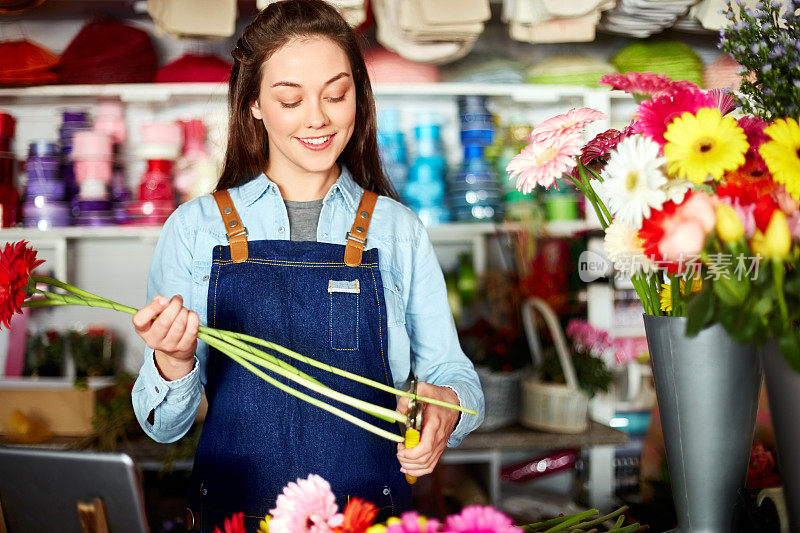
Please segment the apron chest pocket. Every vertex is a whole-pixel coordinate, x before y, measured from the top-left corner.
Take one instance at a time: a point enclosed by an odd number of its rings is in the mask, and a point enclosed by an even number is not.
[[[331,348],[337,350],[358,350],[360,284],[358,279],[351,281],[329,280],[328,291],[330,299],[330,338]]]

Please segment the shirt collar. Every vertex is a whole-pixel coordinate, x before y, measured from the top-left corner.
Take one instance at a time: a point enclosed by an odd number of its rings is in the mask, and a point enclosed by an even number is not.
[[[342,196],[348,209],[354,214],[359,205],[362,193],[362,188],[354,181],[350,172],[346,167],[342,167],[339,177],[326,195],[324,202],[327,203],[338,190]],[[239,191],[239,195],[245,206],[249,207],[259,199],[266,192],[271,189],[277,194],[279,194],[279,190],[276,184],[263,173],[252,180],[238,187]]]

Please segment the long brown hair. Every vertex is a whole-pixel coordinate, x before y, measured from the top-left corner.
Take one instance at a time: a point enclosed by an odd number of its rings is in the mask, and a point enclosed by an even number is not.
[[[359,185],[368,190],[397,199],[398,195],[383,171],[379,157],[376,137],[377,125],[374,99],[365,64],[356,35],[335,9],[323,0],[285,0],[273,3],[257,14],[243,32],[231,54],[234,60],[230,78],[228,98],[229,114],[229,133],[223,169],[217,186],[218,190],[235,187],[252,180],[267,168],[268,150],[267,134],[260,121],[251,116],[250,104],[258,98],[263,64],[275,52],[292,39],[316,36],[326,37],[338,45],[348,57],[351,66],[356,92],[356,111],[354,133],[336,162],[348,168]]]

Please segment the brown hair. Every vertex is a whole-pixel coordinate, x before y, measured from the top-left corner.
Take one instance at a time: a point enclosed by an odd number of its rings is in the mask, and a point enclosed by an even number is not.
[[[244,30],[231,54],[234,60],[230,78],[228,98],[229,114],[229,133],[223,169],[217,186],[218,190],[235,187],[252,180],[267,168],[268,154],[267,134],[260,121],[251,116],[250,104],[258,98],[263,64],[278,49],[294,38],[317,36],[326,37],[341,47],[349,59],[356,91],[356,107],[354,133],[336,162],[340,165],[347,167],[358,184],[365,189],[397,199],[398,195],[383,171],[379,157],[376,137],[377,125],[374,99],[365,64],[356,35],[337,11],[323,0],[285,0],[273,3],[257,14]]]

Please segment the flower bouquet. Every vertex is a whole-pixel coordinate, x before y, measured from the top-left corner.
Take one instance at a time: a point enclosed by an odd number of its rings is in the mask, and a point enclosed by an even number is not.
[[[594,509],[519,527],[515,526],[510,518],[491,506],[472,505],[465,508],[459,513],[448,516],[443,522],[425,517],[414,511],[404,513],[399,517],[391,517],[384,523],[375,523],[378,511],[374,504],[359,498],[351,498],[342,512],[338,510],[335,497],[328,482],[318,475],[311,474],[307,478],[288,483],[277,499],[275,508],[271,510],[259,524],[258,533],[503,533],[579,531],[605,531],[617,533],[633,533],[647,528],[638,523],[624,525],[626,506],[599,518],[599,512]],[[243,513],[237,513],[224,520],[224,532],[217,528],[214,533],[246,533]],[[614,524],[608,528],[602,524]]]
[[[733,22],[723,34],[722,45],[751,72],[739,102],[759,115],[731,116],[738,104],[732,94],[716,90],[704,91],[693,84],[645,72],[604,76],[600,83],[631,93],[639,103],[631,123],[621,131],[609,130],[582,145],[582,128],[603,115],[591,108],[574,109],[539,124],[531,133],[531,142],[506,168],[523,192],[536,186],[555,187],[565,179],[583,192],[605,232],[605,253],[617,271],[630,277],[646,313],[645,322],[681,529],[729,530],[737,490],[744,484],[761,378],[761,363],[754,346],[772,338],[790,367],[800,371],[800,203],[800,126],[797,121],[800,80],[800,20],[797,2],[769,3],[754,11],[735,5],[726,11]],[[781,396],[796,399],[800,384],[791,392]],[[714,446],[720,440],[728,443],[723,451]],[[800,479],[800,460],[797,466],[792,477]]]
[[[365,413],[389,422],[406,422],[406,416],[396,411],[378,406],[338,392],[268,352],[255,346],[262,347],[334,374],[399,396],[414,397],[419,401],[458,410],[465,413],[475,415],[475,411],[435,399],[418,396],[331,366],[295,352],[272,342],[240,333],[201,326],[197,337],[226,355],[268,383],[288,393],[354,424],[381,437],[397,442],[404,442],[403,437],[380,428],[337,407],[281,382],[265,372],[284,377],[322,396],[351,406]],[[137,309],[118,303],[52,278],[36,276],[33,271],[45,261],[36,259],[36,251],[28,247],[26,240],[7,244],[0,252],[0,324],[10,329],[10,322],[14,313],[21,313],[21,307],[79,305],[110,309],[134,315]],[[63,292],[53,292],[58,288]]]

